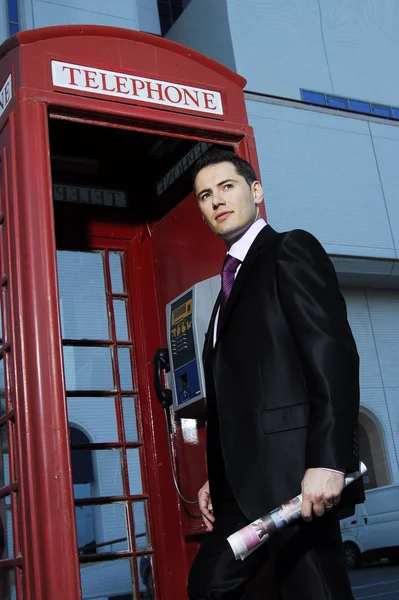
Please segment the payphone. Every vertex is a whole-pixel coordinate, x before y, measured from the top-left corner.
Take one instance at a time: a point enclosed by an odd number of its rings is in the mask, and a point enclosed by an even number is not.
[[[168,348],[161,348],[156,351],[154,358],[154,383],[157,396],[165,411],[166,423],[168,431],[168,442],[170,463],[175,487],[181,499],[188,504],[196,504],[197,500],[190,500],[183,496],[178,483],[173,462],[170,438],[171,430],[167,408],[172,405],[175,412],[182,417],[199,416],[204,412],[206,394],[202,360],[202,354],[205,337],[211,316],[212,310],[220,290],[220,275],[196,283],[166,305],[166,319]],[[163,387],[162,372],[164,372],[168,388]]]
[[[166,320],[168,348],[158,349],[154,357],[154,380],[158,399],[164,407],[173,404],[173,409],[179,412],[180,416],[198,415],[202,411],[206,394],[202,361],[202,354],[205,337],[212,311],[220,289],[220,276],[218,275],[195,284],[167,304],[166,309]],[[161,379],[161,371],[165,371],[168,388],[163,387]]]
[[[206,395],[202,362],[202,352],[206,333],[214,304],[220,290],[220,276],[215,276],[194,285],[169,303],[166,308],[166,317],[170,370],[168,382],[172,391],[173,407],[175,411],[182,411],[182,415],[191,413],[190,407],[204,400]]]

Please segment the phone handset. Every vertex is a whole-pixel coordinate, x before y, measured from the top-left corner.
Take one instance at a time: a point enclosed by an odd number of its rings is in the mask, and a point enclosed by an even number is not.
[[[171,443],[171,438],[172,432],[170,422],[170,417],[168,409],[173,404],[172,390],[163,387],[163,381],[162,372],[168,373],[170,369],[169,352],[167,348],[158,348],[154,354],[153,365],[154,385],[157,398],[164,409],[165,418],[168,435],[167,437],[168,443],[169,457],[173,480],[177,493],[183,501],[189,504],[197,504],[199,500],[189,500],[184,497],[181,492],[178,484],[174,468],[173,453]]]
[[[163,381],[162,372],[168,373],[170,369],[169,353],[167,348],[160,348],[155,351],[153,362],[154,376],[154,385],[156,394],[158,400],[165,409],[172,405],[173,400],[171,390],[163,387]]]

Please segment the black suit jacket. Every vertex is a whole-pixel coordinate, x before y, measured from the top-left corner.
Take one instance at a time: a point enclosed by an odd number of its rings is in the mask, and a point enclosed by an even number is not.
[[[215,304],[205,344],[203,357],[207,394],[207,455],[211,497],[216,513],[226,476],[242,512],[252,521],[301,492],[301,481],[307,467],[324,467],[348,471],[357,470],[359,463],[357,432],[359,401],[359,358],[348,322],[345,302],[340,292],[334,267],[321,245],[310,233],[300,230],[277,234],[268,224],[256,237],[238,273],[225,309],[220,315],[219,336],[213,348],[213,328],[219,300]],[[362,485],[352,486],[342,496],[341,506],[364,501]]]

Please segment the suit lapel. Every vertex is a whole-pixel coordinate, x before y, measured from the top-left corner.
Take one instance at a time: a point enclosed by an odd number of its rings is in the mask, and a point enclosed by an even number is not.
[[[278,233],[269,225],[267,225],[258,234],[248,251],[235,280],[228,300],[223,312],[219,315],[220,321],[218,328],[219,334],[216,343],[217,343],[234,304],[242,289],[245,281],[250,272],[252,267],[258,256],[260,251],[270,244],[271,242]],[[216,313],[215,308],[214,307],[213,320],[213,324]],[[211,329],[208,329],[208,336],[209,337]]]
[[[207,332],[203,350],[203,364],[207,366],[207,361],[210,359],[213,348],[213,335],[215,323],[216,315],[220,305],[221,291],[219,294],[214,305]]]

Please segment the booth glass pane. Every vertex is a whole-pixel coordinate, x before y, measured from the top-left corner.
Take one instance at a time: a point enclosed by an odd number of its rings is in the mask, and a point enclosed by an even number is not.
[[[135,540],[136,550],[146,550],[151,548],[148,528],[147,519],[146,501],[141,500],[133,502],[133,514],[134,522]]]
[[[136,418],[135,401],[134,397],[125,397],[122,399],[124,424],[125,438],[126,442],[137,442],[138,440],[137,422]]]
[[[125,551],[129,549],[126,505],[122,503],[111,503],[113,504],[92,505],[76,506],[75,509],[79,554],[84,555],[96,554]]]
[[[118,347],[118,360],[121,391],[128,391],[134,389],[133,386],[131,364],[131,357],[130,348],[126,347]]]
[[[82,592],[82,600],[103,600],[116,597],[122,597],[127,599],[136,600],[133,588],[133,577],[129,559],[115,559],[117,560],[103,561],[92,563],[85,563],[80,565]]]
[[[108,316],[106,303],[105,284],[103,261],[103,254],[96,252],[85,252],[57,251],[61,323],[63,339],[72,339],[109,340],[109,333]]]
[[[17,596],[16,597],[16,592],[15,573],[13,569],[8,570],[4,569],[0,569],[0,598],[4,598],[7,600],[16,600]]]
[[[7,503],[7,497],[2,497],[4,498],[0,498],[0,516],[1,526],[4,532],[4,548],[2,556],[3,559],[10,558],[14,557],[13,531],[12,524],[12,516],[11,505],[9,501]]]
[[[0,396],[5,396],[5,384],[4,365],[4,359],[2,358],[0,358]]]
[[[123,282],[122,269],[122,257],[120,253],[114,252],[110,252],[109,256],[110,272],[111,276],[112,294],[123,294],[125,291]]]
[[[8,433],[8,428],[7,424],[0,425],[0,436],[1,452],[0,475],[0,488],[6,486],[10,484],[10,467],[9,456]]]
[[[96,450],[72,449],[71,453],[72,459],[72,472],[75,496],[80,498],[84,497],[89,498],[123,496],[121,453],[120,449],[100,450]],[[84,496],[81,492],[81,488],[76,486],[86,485],[86,492]]]
[[[126,300],[122,299],[114,299],[113,301],[114,315],[115,321],[116,337],[117,341],[129,341],[130,339],[128,328],[127,317],[126,304]]]
[[[128,471],[130,491],[130,495],[140,495],[143,493],[141,472],[140,463],[140,457],[138,448],[131,449],[127,449],[127,455]]]
[[[68,419],[71,423],[78,423],[81,428],[86,431],[90,431],[89,443],[97,443],[118,442],[118,431],[114,398],[75,397],[67,397]]]
[[[115,390],[114,385],[112,367],[111,351],[109,347],[69,346],[64,346],[64,365],[67,391],[74,391]]]
[[[139,574],[140,582],[140,593],[142,590],[142,586],[144,586],[145,593],[146,594],[142,596],[148,600],[155,600],[156,597],[154,589],[154,581],[152,561],[152,555],[144,555],[138,557],[137,562],[137,569]]]
[[[0,358],[0,417],[4,415],[6,412],[6,406],[5,387],[4,366],[4,360]]]

